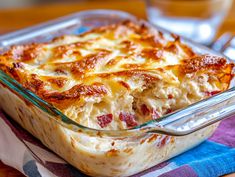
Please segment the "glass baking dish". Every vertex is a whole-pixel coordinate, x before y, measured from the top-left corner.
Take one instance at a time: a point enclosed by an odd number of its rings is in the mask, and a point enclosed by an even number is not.
[[[85,173],[92,176],[128,176],[139,172],[155,165],[189,149],[200,143],[211,135],[219,124],[216,122],[229,117],[235,113],[235,88],[233,87],[224,92],[191,105],[185,108],[164,116],[156,120],[153,120],[133,128],[124,130],[102,130],[94,129],[80,125],[72,120],[50,104],[41,99],[36,95],[28,90],[24,89],[19,83],[11,78],[2,71],[0,71],[0,104],[3,110],[44,144],[70,163]],[[79,34],[95,27],[116,23],[125,20],[138,21],[135,17],[125,12],[109,10],[94,10],[77,13],[45,23],[1,36],[0,37],[0,53],[5,51],[12,45],[31,43],[45,42],[63,34]],[[222,55],[185,39],[181,40],[198,53],[205,54]],[[164,36],[170,39],[172,35],[163,29],[149,24],[146,22],[140,21],[163,32]],[[232,80],[231,86],[234,84]]]

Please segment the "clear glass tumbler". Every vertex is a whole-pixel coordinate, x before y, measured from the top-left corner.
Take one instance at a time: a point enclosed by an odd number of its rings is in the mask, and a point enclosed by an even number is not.
[[[148,17],[149,21],[154,24],[164,28],[170,31],[183,36],[191,39],[197,42],[207,45],[211,44],[216,34],[217,30],[230,8],[233,0],[146,0],[147,9]]]

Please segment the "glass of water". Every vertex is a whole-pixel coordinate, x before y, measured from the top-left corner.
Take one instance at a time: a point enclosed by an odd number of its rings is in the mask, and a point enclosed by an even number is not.
[[[177,34],[191,39],[197,42],[207,45],[211,44],[216,34],[217,30],[230,8],[233,0],[146,0],[148,18],[150,22],[156,25],[164,28],[172,32]]]

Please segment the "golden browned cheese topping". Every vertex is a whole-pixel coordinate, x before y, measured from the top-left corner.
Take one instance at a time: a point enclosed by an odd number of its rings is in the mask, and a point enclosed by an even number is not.
[[[143,25],[127,21],[123,23],[97,28],[77,36],[73,35],[67,35],[56,38],[47,43],[20,45],[11,47],[11,49],[0,56],[0,68],[9,75],[18,81],[26,88],[32,91],[42,98],[55,106],[65,114],[79,123],[93,128],[110,129],[122,129],[129,128],[158,117],[225,90],[229,87],[229,83],[233,76],[232,74],[233,64],[227,62],[225,58],[208,55],[198,55],[192,49],[181,43],[179,37],[173,35],[171,39],[166,39],[162,33]]]

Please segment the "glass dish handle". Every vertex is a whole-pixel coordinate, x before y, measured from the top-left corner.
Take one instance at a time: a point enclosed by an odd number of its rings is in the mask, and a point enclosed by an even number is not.
[[[210,99],[203,100],[196,104],[190,106],[185,109],[181,110],[165,116],[156,121],[155,127],[153,125],[144,127],[143,128],[147,132],[151,132],[151,133],[155,132],[165,134],[177,136],[181,136],[189,134],[222,120],[223,119],[228,118],[235,114],[235,86],[225,92],[219,94]]]
[[[219,38],[215,41],[211,47],[214,50],[218,52],[222,53],[229,58],[234,61],[235,59],[235,34],[233,34],[228,32],[226,33],[225,33]]]

